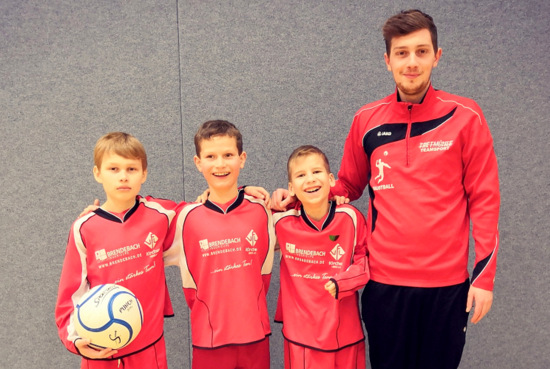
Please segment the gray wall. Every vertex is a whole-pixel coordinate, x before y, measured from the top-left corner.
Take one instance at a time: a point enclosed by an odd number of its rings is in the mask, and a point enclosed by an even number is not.
[[[443,57],[433,76],[435,87],[476,99],[484,111],[493,134],[500,167],[502,197],[501,244],[493,310],[479,325],[470,327],[461,368],[546,368],[550,366],[548,263],[550,165],[548,161],[549,71],[548,65],[550,2],[543,0],[505,1],[426,1],[403,2],[289,0],[267,1],[121,1],[5,0],[0,3],[0,152],[1,316],[0,323],[2,368],[78,368],[78,358],[65,350],[58,340],[53,315],[58,281],[69,227],[80,211],[96,197],[103,199],[102,188],[93,180],[91,151],[97,138],[108,131],[121,130],[133,133],[144,142],[150,157],[149,177],[142,193],[178,200],[193,200],[206,186],[193,165],[192,135],[201,122],[217,117],[233,121],[243,132],[248,159],[240,184],[258,184],[270,190],[286,186],[284,167],[288,153],[299,144],[310,143],[323,147],[337,172],[345,138],[354,113],[363,104],[393,92],[392,76],[385,69],[380,27],[386,18],[399,10],[416,6],[432,15],[438,24]],[[166,323],[170,368],[189,368],[189,328],[177,270],[168,269],[169,285],[178,314]],[[279,325],[273,325],[272,368],[282,368],[282,343]],[[276,267],[269,301],[272,314],[278,282]],[[355,204],[365,211],[365,198]]]

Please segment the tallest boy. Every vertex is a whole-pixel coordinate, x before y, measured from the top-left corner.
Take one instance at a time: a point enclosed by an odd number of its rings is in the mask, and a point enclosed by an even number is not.
[[[417,10],[409,10],[388,18],[382,30],[386,44],[385,62],[396,83],[395,93],[383,99],[363,106],[356,114],[346,141],[337,183],[332,192],[354,200],[360,197],[367,186],[369,191],[368,232],[368,247],[371,278],[362,295],[362,313],[368,335],[372,369],[432,368],[441,369],[458,367],[464,346],[468,313],[474,304],[473,323],[477,323],[491,309],[498,244],[498,217],[500,200],[497,167],[491,135],[481,110],[475,101],[436,90],[431,86],[431,71],[438,64],[442,51],[437,45],[437,30],[431,17]],[[475,242],[475,264],[470,281],[468,272],[469,234],[470,220],[473,225],[473,235]],[[279,202],[279,194],[274,194],[274,204],[283,207],[287,201]]]

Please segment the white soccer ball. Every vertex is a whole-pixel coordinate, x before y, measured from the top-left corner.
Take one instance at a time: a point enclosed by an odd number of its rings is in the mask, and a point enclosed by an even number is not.
[[[90,345],[101,349],[105,348],[120,349],[132,342],[137,336],[141,329],[143,321],[142,307],[135,295],[126,288],[115,284],[104,284],[96,286],[83,295],[76,307],[73,318],[73,322],[78,335],[91,341]]]

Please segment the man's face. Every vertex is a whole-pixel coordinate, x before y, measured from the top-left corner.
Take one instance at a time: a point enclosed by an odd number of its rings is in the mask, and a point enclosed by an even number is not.
[[[406,35],[398,37],[394,37],[391,42],[391,50],[389,56],[386,52],[384,56],[388,70],[392,72],[395,81],[402,101],[417,103],[421,101],[430,84],[431,73],[433,68],[436,67],[441,56],[441,48],[434,52],[431,35],[428,29],[423,29]]]

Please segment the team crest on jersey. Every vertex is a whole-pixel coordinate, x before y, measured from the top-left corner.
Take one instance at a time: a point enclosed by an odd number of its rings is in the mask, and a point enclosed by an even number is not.
[[[345,252],[342,247],[338,244],[331,250],[330,254],[334,259],[338,261],[341,257],[342,258],[345,253]]]
[[[158,237],[154,234],[151,232],[150,232],[147,237],[144,243],[150,248],[152,249],[155,248],[156,244],[157,240],[158,242]]]
[[[251,230],[247,236],[246,239],[250,244],[251,246],[255,246],[256,242],[257,242],[258,238],[257,234],[253,231],[255,230]]]

